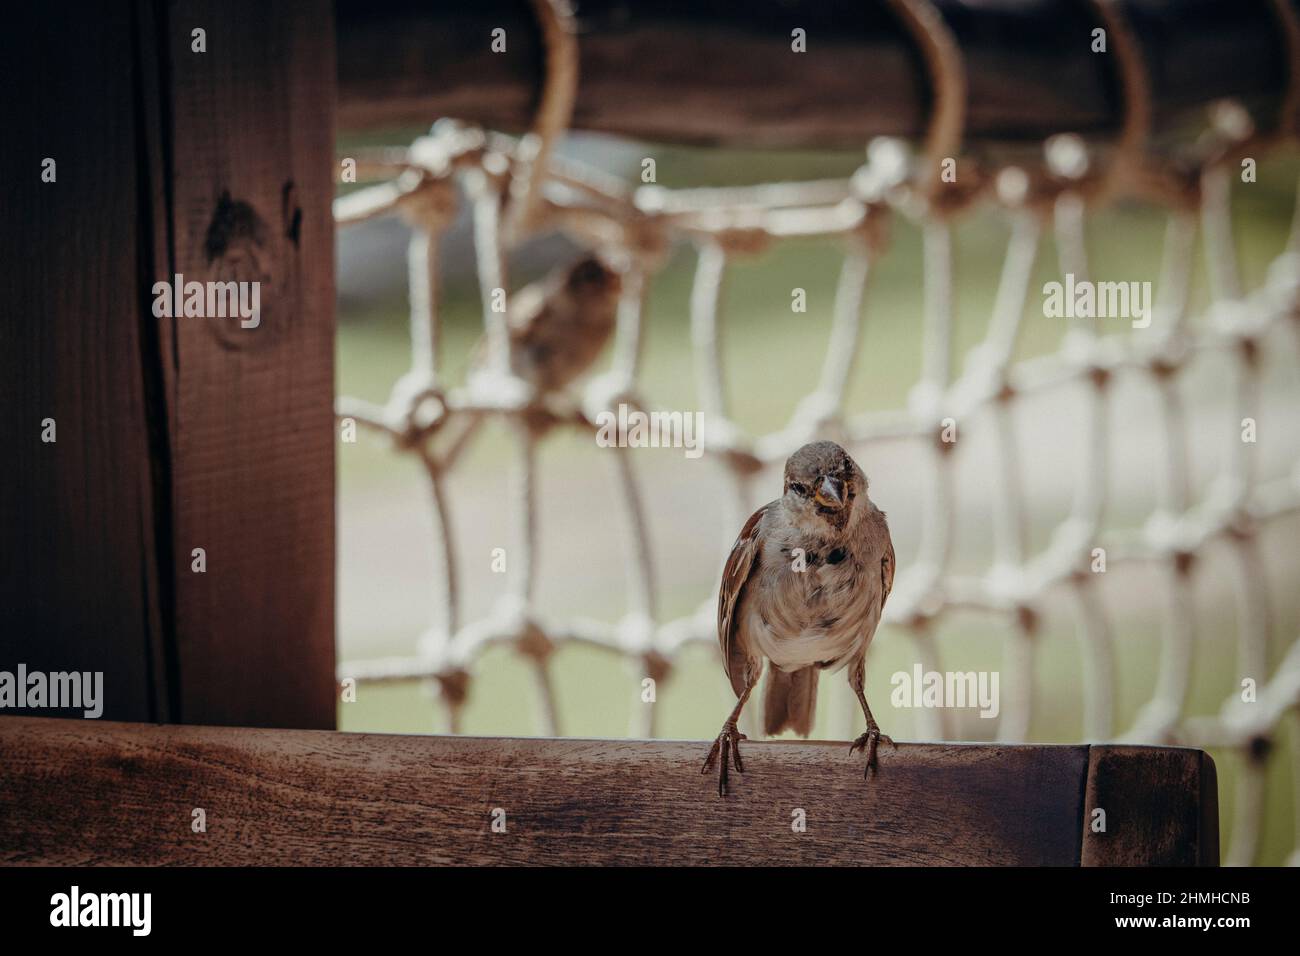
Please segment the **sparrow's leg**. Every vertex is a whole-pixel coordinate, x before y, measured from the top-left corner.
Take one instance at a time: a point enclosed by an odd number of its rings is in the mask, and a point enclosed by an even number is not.
[[[750,680],[731,714],[724,723],[720,734],[713,743],[700,773],[708,773],[713,767],[717,759],[721,755],[718,792],[720,796],[725,796],[727,791],[729,755],[734,762],[735,768],[739,773],[744,771],[740,755],[739,742],[748,738],[737,729],[737,720],[757,680]]]
[[[865,675],[864,658],[859,658],[849,666],[849,681],[859,701],[865,716],[867,725],[867,731],[857,738],[850,748],[851,754],[861,748],[866,754],[866,764],[864,770],[864,778],[870,775],[870,771],[877,768],[877,750],[879,742],[883,741],[893,747],[897,747],[889,736],[882,734],[871,712],[864,693]]]

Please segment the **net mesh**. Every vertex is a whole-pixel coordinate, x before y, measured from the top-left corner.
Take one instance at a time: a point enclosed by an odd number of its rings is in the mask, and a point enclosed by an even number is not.
[[[1242,430],[1258,411],[1264,350],[1300,351],[1300,230],[1296,225],[1257,289],[1243,290],[1231,235],[1231,182],[1243,154],[1262,148],[1238,110],[1220,106],[1189,167],[1184,153],[1177,169],[1143,152],[1140,166],[1070,136],[1050,140],[1040,162],[984,162],[947,193],[932,154],[887,139],[873,142],[864,165],[849,179],[682,191],[625,182],[550,152],[565,118],[544,100],[537,130],[520,140],[443,120],[407,148],[359,156],[360,176],[392,178],[336,200],[339,225],[399,214],[412,228],[409,248],[411,365],[383,405],[340,396],[337,416],[388,437],[399,452],[420,462],[429,481],[436,539],[435,617],[408,657],[345,662],[338,676],[364,682],[427,681],[436,687],[456,733],[475,661],[491,645],[513,645],[533,663],[543,704],[543,733],[560,733],[550,662],[557,647],[576,642],[631,660],[642,675],[662,681],[685,644],[716,645],[716,580],[701,581],[699,611],[677,621],[660,619],[647,521],[629,449],[610,450],[627,532],[628,608],[618,622],[547,619],[535,606],[537,444],[550,426],[597,430],[596,414],[619,405],[651,409],[638,384],[647,291],[675,245],[690,244],[697,254],[690,308],[694,368],[706,453],[735,484],[733,532],[748,518],[755,477],[809,440],[836,438],[856,456],[896,442],[924,448],[921,524],[915,557],[899,567],[881,633],[906,637],[926,670],[942,670],[935,630],[953,613],[978,612],[1003,623],[1005,688],[996,736],[1003,741],[1026,740],[1032,717],[1036,640],[1045,601],[1065,596],[1076,625],[1086,740],[1194,745],[1235,751],[1240,761],[1226,863],[1248,864],[1258,856],[1269,766],[1280,759],[1291,769],[1295,813],[1300,813],[1300,726],[1291,727],[1289,756],[1271,746],[1300,703],[1300,641],[1269,668],[1270,605],[1297,601],[1296,593],[1270,594],[1259,539],[1274,523],[1300,512],[1300,449],[1290,448],[1287,472],[1265,476]],[[734,419],[723,384],[721,295],[729,266],[778,242],[799,237],[833,237],[843,250],[829,342],[819,379],[784,428],[752,436]],[[573,396],[538,395],[512,368],[507,318],[493,293],[508,288],[507,249],[530,236],[556,230],[622,264],[622,290],[610,367]],[[1041,248],[1054,239],[1060,275],[1088,279],[1087,220],[1092,210],[1121,196],[1156,204],[1169,218],[1151,325],[1139,334],[1104,334],[1095,319],[1075,318],[1055,353],[1017,361],[1017,348]],[[515,587],[485,619],[462,620],[446,481],[479,422],[494,415],[512,423],[517,437]],[[869,310],[865,300],[871,271],[890,250],[890,220],[902,217],[921,229],[924,261],[922,371],[903,408],[858,414],[846,409],[846,396]],[[1112,618],[1098,584],[1099,569],[1150,566],[1162,579],[1159,664],[1151,696],[1131,726],[1116,727],[1116,665]],[[1196,645],[1195,574],[1199,557],[1221,547],[1232,568],[1237,674],[1260,676],[1254,702],[1234,691],[1214,717],[1187,714]],[[449,386],[441,370],[438,251],[463,194],[471,201],[488,358],[463,386]],[[1081,402],[1076,458],[1065,468],[1075,492],[1044,548],[1030,549],[1019,407],[1057,393]],[[953,230],[963,215],[992,207],[1009,220],[1009,241],[985,336],[954,372]],[[1110,484],[1119,387],[1147,388],[1158,403],[1153,510],[1123,528],[1112,526]],[[986,443],[993,531],[986,565],[974,574],[954,563],[954,448],[971,440]],[[1220,354],[1234,370],[1225,393],[1234,418],[1208,438],[1195,430],[1179,380],[1194,358]],[[1222,441],[1224,467],[1203,496],[1192,496],[1192,440]],[[1212,305],[1194,315],[1190,306],[1200,238]],[[920,735],[944,740],[953,734],[946,710],[918,711]],[[657,707],[653,701],[638,710],[638,735],[655,736]],[[552,71],[547,91],[561,101],[577,78]],[[994,428],[967,432],[963,423],[986,415]]]

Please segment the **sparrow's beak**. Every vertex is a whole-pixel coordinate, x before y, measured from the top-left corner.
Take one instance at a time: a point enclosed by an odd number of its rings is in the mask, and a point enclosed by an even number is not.
[[[827,476],[823,477],[815,493],[814,500],[822,506],[838,510],[844,506],[844,486],[842,481],[836,478]]]

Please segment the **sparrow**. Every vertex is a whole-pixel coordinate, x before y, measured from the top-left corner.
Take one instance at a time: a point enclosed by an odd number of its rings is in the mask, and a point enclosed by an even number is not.
[[[849,748],[866,753],[865,778],[876,765],[878,743],[895,744],[879,730],[864,694],[865,658],[894,582],[895,556],[885,515],[868,497],[868,477],[839,444],[822,440],[802,446],[785,463],[783,496],[759,508],[746,522],[726,561],[718,600],[718,634],[724,668],[738,700],[707,755],[701,773],[709,773],[720,756],[719,795],[727,794],[729,757],[738,772],[744,772],[738,744],[747,737],[737,730],[737,720],[768,661],[763,727],[768,736],[789,728],[806,737],[812,729],[819,672],[844,668],[866,718],[867,729]]]
[[[555,419],[546,407],[547,399],[584,373],[598,358],[615,329],[622,286],[621,275],[595,254],[587,254],[570,264],[553,269],[547,276],[522,288],[510,298],[507,312],[508,358],[511,373],[534,390],[528,407],[521,411],[521,419],[532,434],[543,433]],[[493,389],[503,386],[493,367],[487,334],[481,336],[471,351],[467,371],[467,381],[480,380]],[[455,459],[480,427],[484,416],[472,413],[447,430],[442,456],[447,462]]]
[[[539,395],[560,390],[582,374],[600,355],[616,326],[618,303],[622,288],[621,277],[595,254],[589,254],[568,265],[557,268],[542,279],[524,287],[511,297],[507,315],[507,323],[512,367],[515,374],[531,384]],[[486,336],[476,347],[470,371],[483,368],[488,360]]]

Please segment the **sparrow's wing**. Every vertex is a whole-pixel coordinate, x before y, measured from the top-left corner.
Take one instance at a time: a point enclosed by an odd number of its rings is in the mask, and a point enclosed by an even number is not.
[[[882,585],[880,605],[880,610],[882,616],[885,603],[892,590],[895,572],[895,553],[891,540],[886,531],[886,548],[881,563],[881,581]]]
[[[750,654],[745,641],[738,631],[735,613],[743,590],[757,561],[762,546],[758,527],[761,519],[771,505],[764,505],[748,519],[730,553],[723,572],[718,602],[718,634],[725,671],[738,698],[744,693],[746,661]]]

